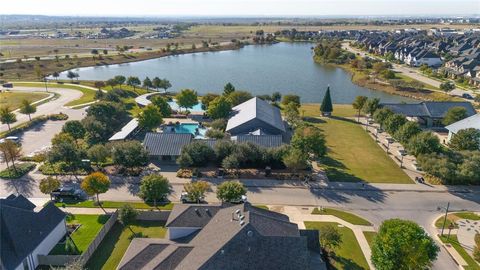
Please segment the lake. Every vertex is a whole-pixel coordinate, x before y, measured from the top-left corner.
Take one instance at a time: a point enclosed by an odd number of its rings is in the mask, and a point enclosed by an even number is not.
[[[350,74],[340,68],[314,63],[311,48],[315,44],[307,43],[279,43],[272,45],[257,45],[247,46],[239,50],[178,55],[130,63],[106,66],[80,68],[74,70],[80,74],[80,80],[106,80],[116,75],[137,76],[142,80],[148,75],[151,79],[156,76],[170,80],[172,87],[168,91],[178,91],[185,88],[195,89],[200,95],[209,92],[221,92],[225,83],[230,82],[239,90],[246,90],[255,95],[270,94],[275,91],[285,94],[290,93],[299,95],[303,103],[317,103],[321,101],[328,85],[330,84],[333,103],[351,103],[357,95],[380,98],[384,102],[408,102],[413,100],[407,98],[377,91],[370,90],[356,85],[351,82]],[[59,75],[61,79],[66,79],[66,71]]]

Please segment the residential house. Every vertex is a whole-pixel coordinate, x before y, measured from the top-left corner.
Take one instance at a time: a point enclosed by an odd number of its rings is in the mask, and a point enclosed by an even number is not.
[[[54,247],[66,234],[65,213],[59,209],[51,202],[46,205],[38,212],[34,211],[35,205],[21,195],[11,195],[4,199],[0,199],[0,269],[11,270],[15,270],[36,269],[39,264],[38,255],[47,255]]]
[[[145,148],[148,152],[151,159],[155,159],[165,161],[175,161],[180,155],[183,147],[189,144],[193,141],[193,135],[189,133],[166,133],[148,132],[145,137],[143,144]]]
[[[417,104],[397,103],[385,103],[381,104],[381,106],[389,109],[395,113],[400,114],[406,116],[408,120],[417,122],[422,125],[426,127],[442,127],[442,121],[449,109],[456,107],[461,107],[465,108],[467,112],[467,116],[471,116],[477,113],[474,108],[470,102],[422,102]]]
[[[220,269],[239,270],[256,269],[260,270],[275,269],[279,270],[302,269],[326,269],[320,255],[320,249],[317,231],[305,230],[299,230],[297,225],[290,222],[288,216],[255,207],[248,203],[238,205],[226,204],[200,205],[175,205],[166,223],[167,231],[167,239],[143,238],[134,238],[116,269],[121,270],[162,269],[167,270],[179,269],[184,270],[215,270]]]
[[[480,114],[476,114],[456,122],[445,127],[449,132],[448,135],[447,141],[450,141],[460,130],[472,128],[479,130],[480,130]]]

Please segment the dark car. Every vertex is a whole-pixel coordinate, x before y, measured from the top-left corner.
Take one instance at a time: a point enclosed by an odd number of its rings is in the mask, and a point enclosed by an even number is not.
[[[467,93],[463,93],[462,95],[462,99],[463,98],[471,100],[475,98],[471,97],[473,96]]]
[[[84,191],[78,188],[72,187],[62,187],[52,192],[52,195],[55,201],[64,202],[62,201],[69,200],[77,200],[79,201],[87,199],[87,196]]]
[[[187,192],[182,192],[180,198],[181,202],[184,203],[192,204],[195,203],[205,203],[205,198],[206,197],[202,196],[199,201],[192,200]]]

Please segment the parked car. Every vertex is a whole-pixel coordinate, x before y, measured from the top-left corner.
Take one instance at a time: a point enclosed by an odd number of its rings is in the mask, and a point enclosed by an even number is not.
[[[203,203],[205,202],[205,198],[206,197],[202,196],[199,201],[193,200],[191,200],[188,193],[184,191],[181,194],[180,199],[182,203]]]
[[[20,141],[19,137],[13,136],[10,136],[6,137],[4,139],[0,139],[0,143],[4,143],[6,141],[13,141],[15,143],[19,144],[20,142]]]
[[[84,191],[79,188],[66,186],[63,186],[58,189],[53,191],[52,195],[55,201],[62,202],[66,200],[77,200],[79,201],[84,200],[88,197]]]
[[[469,99],[469,100],[473,100],[474,99],[473,96],[467,93],[463,93],[462,96],[462,98]]]
[[[239,204],[247,202],[247,197],[246,195],[242,195],[239,199],[230,201],[230,203],[237,204]]]
[[[378,133],[382,133],[385,131],[381,128],[377,128],[376,131]]]
[[[398,154],[402,156],[406,156],[407,155],[407,151],[403,149],[399,149],[398,152]]]

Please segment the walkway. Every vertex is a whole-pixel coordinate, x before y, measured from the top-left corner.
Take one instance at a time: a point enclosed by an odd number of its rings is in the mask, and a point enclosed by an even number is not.
[[[366,226],[354,225],[339,218],[334,216],[328,215],[317,215],[311,214],[312,208],[300,208],[292,206],[284,206],[282,207],[272,207],[272,209],[275,209],[289,216],[291,222],[298,224],[299,229],[305,229],[304,221],[331,222],[335,222],[347,227],[353,231],[368,264],[371,269],[375,269],[372,264],[370,259],[371,257],[371,250],[365,237],[363,233],[364,231],[375,232],[374,226]]]

